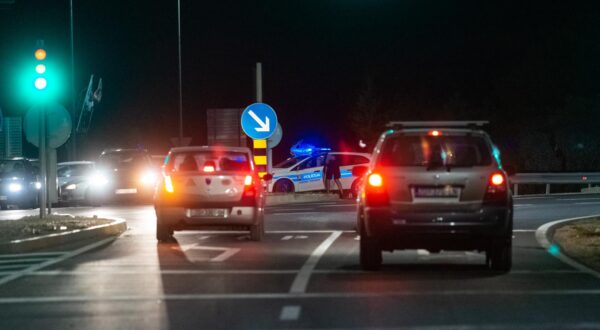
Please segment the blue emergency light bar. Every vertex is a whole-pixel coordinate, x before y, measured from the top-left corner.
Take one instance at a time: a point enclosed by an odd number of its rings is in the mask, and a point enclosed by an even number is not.
[[[316,147],[313,145],[304,143],[301,141],[292,146],[290,150],[293,155],[297,157],[302,156],[309,156],[318,153],[322,153],[326,152],[331,151],[331,148]]]

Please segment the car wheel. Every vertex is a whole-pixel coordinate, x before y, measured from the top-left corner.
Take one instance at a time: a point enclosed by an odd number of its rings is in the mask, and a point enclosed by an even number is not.
[[[364,223],[361,223],[360,228],[360,234],[359,255],[361,268],[364,270],[374,271],[375,270],[379,270],[382,264],[382,252],[379,243],[376,238],[370,237],[366,234]]]
[[[512,243],[511,239],[503,239],[493,243],[491,248],[487,251],[487,255],[488,265],[492,270],[497,271],[506,272],[510,271],[512,264]]]
[[[252,241],[262,241],[264,237],[265,233],[264,228],[264,220],[263,216],[261,216],[257,224],[255,225],[250,226],[250,237]]]
[[[159,242],[169,242],[173,241],[173,230],[158,217],[157,216],[156,229],[156,237]]]
[[[292,181],[285,179],[283,179],[276,182],[273,189],[274,192],[289,193],[291,193],[295,191],[294,185]]]

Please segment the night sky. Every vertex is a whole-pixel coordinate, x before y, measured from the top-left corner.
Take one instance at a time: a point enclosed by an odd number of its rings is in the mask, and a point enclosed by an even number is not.
[[[260,60],[264,69],[264,100],[276,109],[284,131],[284,139],[277,151],[278,158],[285,156],[290,145],[304,137],[335,147],[355,148],[359,137],[350,128],[349,117],[369,82],[383,118],[403,120],[486,119],[492,121],[491,133],[508,156],[517,149],[519,131],[533,130],[548,134],[559,125],[581,125],[596,133],[600,120],[600,15],[597,5],[570,2],[442,1],[327,0],[311,1],[182,1],[183,80],[185,135],[192,136],[195,144],[204,143],[205,108],[244,107],[254,101],[254,63]],[[90,133],[84,140],[82,153],[88,157],[96,156],[103,147],[144,145],[154,153],[166,153],[170,137],[177,136],[177,20],[176,1],[141,1],[75,0],[75,53],[77,90],[83,89],[92,73],[104,78],[104,99],[97,109]],[[30,101],[16,96],[14,73],[22,59],[33,54],[36,39],[45,39],[50,53],[60,60],[68,78],[69,58],[68,0],[17,0],[16,4],[0,11],[0,105],[6,115],[24,114]],[[60,102],[69,105],[66,92]]]

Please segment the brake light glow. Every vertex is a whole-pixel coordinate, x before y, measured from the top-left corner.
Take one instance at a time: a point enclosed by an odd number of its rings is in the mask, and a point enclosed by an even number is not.
[[[491,176],[490,180],[491,184],[495,186],[499,186],[503,184],[505,180],[503,175],[500,173],[495,173]]]
[[[442,134],[442,132],[438,130],[433,130],[428,132],[428,135],[433,136],[435,137],[443,135]]]
[[[174,191],[174,189],[171,178],[170,176],[165,176],[165,181],[164,179],[165,185],[165,190],[170,193],[173,193]]]
[[[244,185],[247,186],[251,186],[253,183],[253,179],[251,175],[247,175],[244,180]]]
[[[206,172],[214,172],[215,170],[214,166],[208,165],[207,165],[203,167],[203,171]]]
[[[381,187],[383,184],[383,180],[380,174],[374,173],[368,177],[368,184],[374,187]]]

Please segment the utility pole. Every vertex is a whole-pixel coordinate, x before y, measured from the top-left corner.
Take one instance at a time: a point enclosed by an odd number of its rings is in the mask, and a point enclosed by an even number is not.
[[[257,61],[256,66],[256,103],[262,103],[263,101],[262,70],[262,63]],[[266,148],[267,162],[267,173],[271,173],[272,167],[272,149],[269,145],[269,141],[267,138],[265,141],[267,149]]]
[[[177,7],[178,11],[177,15],[178,23],[178,57],[179,91],[179,146],[183,146],[183,117],[182,94],[182,65],[181,42],[181,7],[180,0],[177,0]]]
[[[70,41],[71,63],[71,108],[72,118],[77,118],[76,102],[75,97],[75,73],[74,50],[74,23],[73,4],[73,0],[70,0]],[[72,133],[70,144],[69,146],[70,152],[69,152],[71,160],[77,160],[77,132],[75,129]]]

